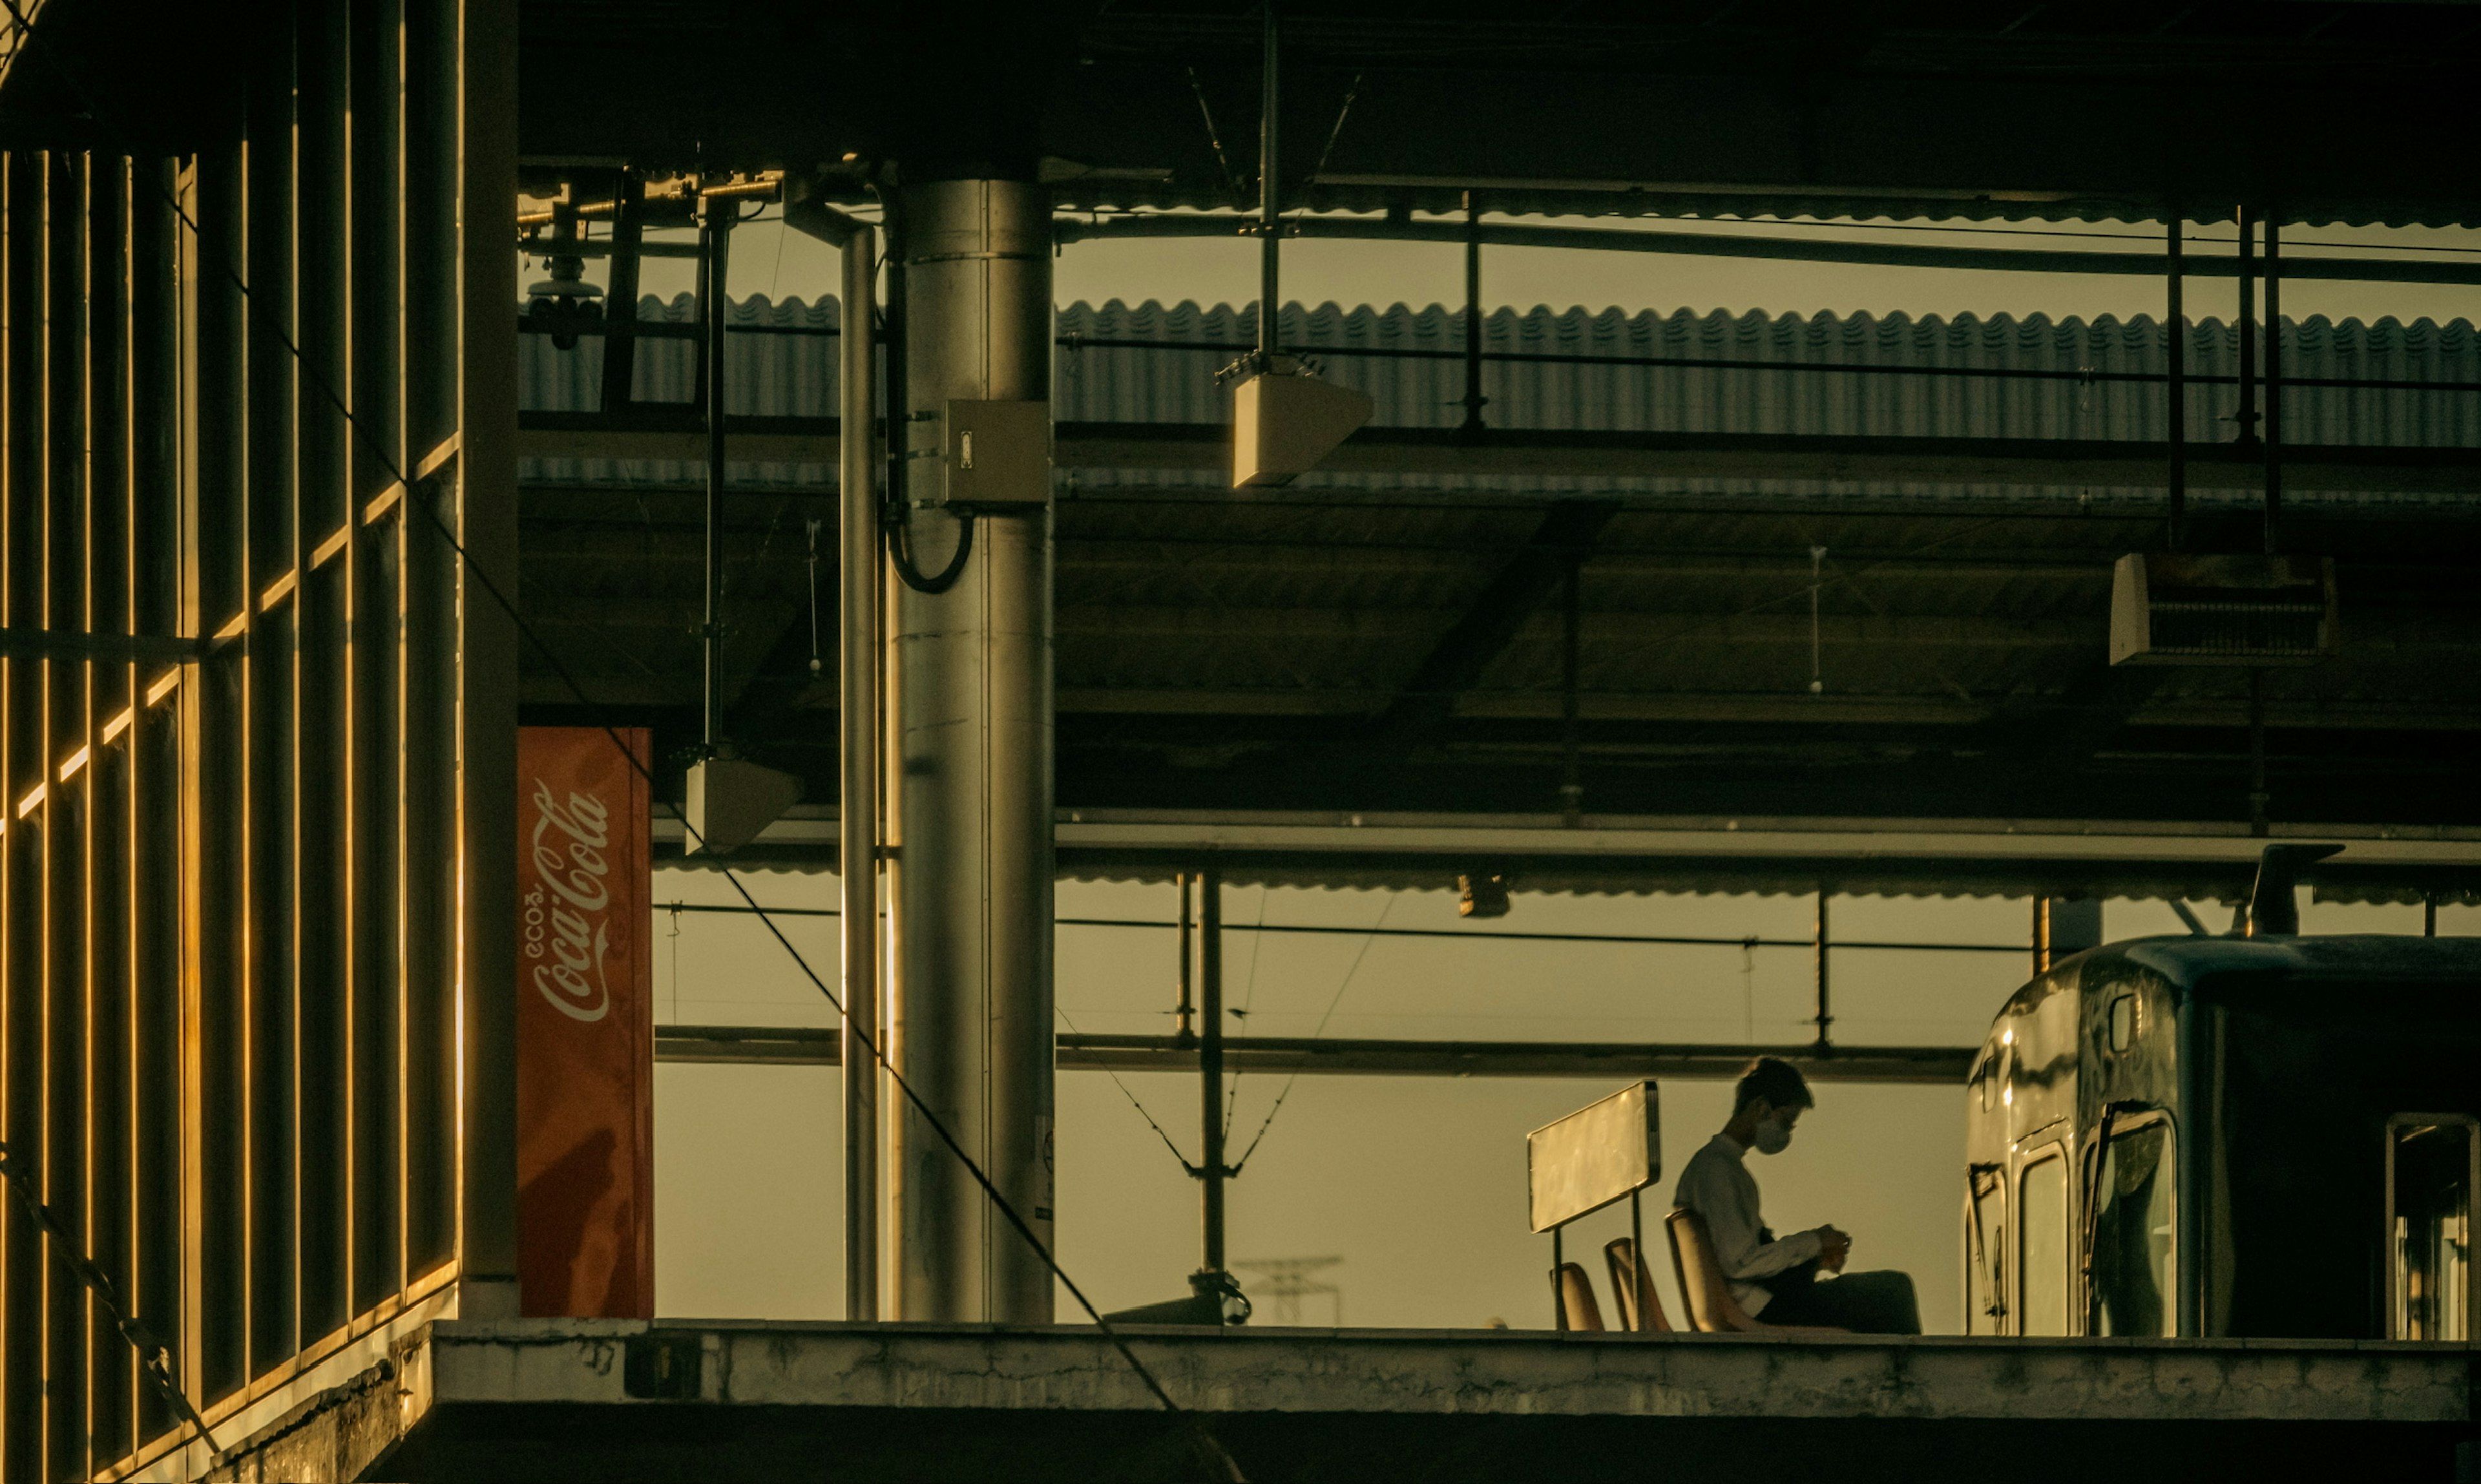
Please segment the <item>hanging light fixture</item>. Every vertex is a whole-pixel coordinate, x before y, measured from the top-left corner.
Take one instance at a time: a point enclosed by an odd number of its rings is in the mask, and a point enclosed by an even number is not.
[[[575,349],[582,334],[601,333],[604,318],[601,287],[585,279],[583,256],[560,250],[580,244],[582,229],[574,200],[565,195],[553,205],[553,221],[543,245],[548,250],[546,265],[549,276],[528,286],[526,319],[529,329],[549,335],[556,348],[564,351]]]
[[[1504,917],[1510,911],[1509,877],[1503,872],[1477,872],[1459,874],[1457,879],[1459,895],[1458,909],[1459,917],[1486,919]]]

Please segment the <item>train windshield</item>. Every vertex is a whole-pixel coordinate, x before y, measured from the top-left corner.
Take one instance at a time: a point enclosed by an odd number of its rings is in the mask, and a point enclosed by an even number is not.
[[[2461,1341],[2471,1337],[2470,1231],[2476,1165],[2481,1165],[2473,1120],[2458,1116],[2400,1115],[2390,1121],[2388,1146],[2390,1257],[2391,1339]]]
[[[2170,1334],[2174,1210],[2173,1143],[2168,1123],[2158,1120],[2113,1135],[2103,1150],[2095,1186],[2092,1268],[2099,1335],[2161,1337]]]

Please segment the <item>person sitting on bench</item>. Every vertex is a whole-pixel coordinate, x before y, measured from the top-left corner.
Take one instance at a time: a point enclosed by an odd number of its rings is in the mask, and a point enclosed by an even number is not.
[[[1918,1301],[1910,1275],[1899,1271],[1842,1273],[1852,1238],[1830,1225],[1778,1238],[1763,1224],[1759,1187],[1743,1163],[1750,1147],[1769,1156],[1783,1153],[1803,1111],[1814,1106],[1813,1095],[1799,1070],[1778,1057],[1758,1057],[1737,1082],[1732,1120],[1682,1169],[1674,1203],[1701,1215],[1735,1298],[1749,1315],[1774,1325],[1825,1326],[1870,1334],[1920,1334]],[[1841,1275],[1821,1280],[1821,1271]]]

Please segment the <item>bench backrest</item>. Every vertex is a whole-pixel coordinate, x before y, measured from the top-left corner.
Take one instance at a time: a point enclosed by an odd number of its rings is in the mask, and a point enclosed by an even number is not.
[[[1557,1292],[1566,1329],[1573,1332],[1584,1331],[1601,1332],[1606,1328],[1588,1275],[1580,1263],[1563,1262],[1557,1269]]]
[[[1691,1325],[1699,1332],[1723,1333],[1750,1330],[1755,1324],[1731,1294],[1703,1220],[1695,1211],[1684,1208],[1672,1211],[1665,1219],[1674,1256],[1676,1276]]]
[[[1648,1268],[1636,1251],[1632,1237],[1620,1237],[1606,1243],[1605,1254],[1621,1326],[1628,1331],[1667,1333],[1672,1331]]]

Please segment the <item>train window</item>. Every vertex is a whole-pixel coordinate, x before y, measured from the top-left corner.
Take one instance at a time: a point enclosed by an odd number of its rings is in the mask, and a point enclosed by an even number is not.
[[[2134,1041],[2136,1011],[2135,996],[2123,994],[2111,1000],[2108,1008],[2108,1023],[2109,1044],[2112,1052],[2126,1052]]]
[[[2092,1269],[2101,1336],[2164,1336],[2176,1310],[2167,1300],[2172,1291],[2174,1237],[2174,1142],[2169,1123],[2158,1120],[2113,1136],[2103,1149],[2095,1184]]]
[[[2390,1338],[2463,1341],[2472,1336],[2471,1231],[2474,1187],[2481,1183],[2481,1144],[2476,1143],[2474,1120],[2465,1115],[2396,1115],[2388,1123],[2387,1226],[2391,1260],[2389,1265]]]
[[[2016,1333],[2025,1336],[2066,1336],[2069,1332],[2069,1219],[2067,1163],[2054,1148],[2025,1167],[2020,1181],[2019,1213],[2021,1295]]]
[[[1967,1215],[1967,1252],[1966,1334],[1971,1335],[2004,1335],[2007,1331],[2007,1231],[2005,1176],[2003,1166],[1976,1165],[1972,1168]]]

